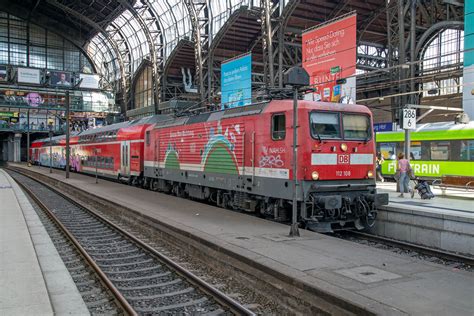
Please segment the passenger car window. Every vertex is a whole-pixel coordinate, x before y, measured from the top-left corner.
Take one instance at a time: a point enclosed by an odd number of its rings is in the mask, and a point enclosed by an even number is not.
[[[397,145],[396,143],[379,143],[378,151],[380,151],[385,160],[392,160],[396,159]]]
[[[450,141],[438,141],[436,142],[431,142],[431,159],[434,160],[449,160]]]
[[[467,161],[474,161],[474,140],[461,140],[460,143],[461,141],[460,148],[461,146],[460,153],[460,160]]]
[[[339,119],[339,113],[334,113],[312,112],[310,115],[310,125],[312,136],[315,138],[341,138],[340,124]]]
[[[272,118],[272,139],[275,140],[282,140],[285,138],[286,134],[286,121],[285,114],[274,114]]]

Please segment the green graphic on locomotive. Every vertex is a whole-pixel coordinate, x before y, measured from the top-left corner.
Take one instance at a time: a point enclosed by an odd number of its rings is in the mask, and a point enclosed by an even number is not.
[[[180,169],[180,164],[178,154],[175,150],[170,150],[168,151],[167,151],[165,159],[165,168],[168,169]]]
[[[206,172],[231,174],[238,175],[239,173],[237,165],[234,154],[230,150],[227,144],[223,142],[215,142],[210,150],[207,155],[204,165],[204,171]]]

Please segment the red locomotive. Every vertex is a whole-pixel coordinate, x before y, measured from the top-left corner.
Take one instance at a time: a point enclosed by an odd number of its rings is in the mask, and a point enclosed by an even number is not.
[[[125,179],[130,183],[154,190],[172,193],[178,196],[210,201],[222,207],[251,212],[281,221],[290,219],[293,193],[292,153],[293,139],[293,100],[274,100],[268,102],[185,117],[176,117],[164,115],[109,126],[80,133],[71,144],[71,163],[78,172],[95,173],[96,158],[99,175]],[[318,231],[330,231],[341,226],[354,226],[360,229],[372,223],[375,218],[377,206],[388,204],[388,195],[376,193],[374,174],[374,144],[371,114],[365,106],[303,101],[298,101],[298,112],[297,197],[300,221],[311,229]],[[32,158],[44,165],[49,165],[49,144],[45,139],[32,144]],[[63,160],[64,144],[62,135],[53,145],[54,152]],[[53,163],[57,168],[65,164]]]

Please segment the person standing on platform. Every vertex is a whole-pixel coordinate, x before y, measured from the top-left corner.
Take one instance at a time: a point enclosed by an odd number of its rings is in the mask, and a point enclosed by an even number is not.
[[[405,159],[403,153],[399,153],[398,158],[398,167],[397,171],[399,174],[399,185],[401,194],[398,196],[403,198],[404,197],[404,193],[409,193],[411,194],[411,198],[413,198],[414,194],[414,190],[413,190],[409,187],[409,183],[411,170],[411,166],[409,160]]]
[[[381,172],[382,170],[382,165],[384,161],[384,158],[381,152],[377,152],[376,157],[376,177],[378,181],[384,182],[384,179]]]

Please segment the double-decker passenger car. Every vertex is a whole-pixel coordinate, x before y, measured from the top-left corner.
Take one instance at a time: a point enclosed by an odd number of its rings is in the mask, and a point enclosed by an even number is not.
[[[251,105],[185,117],[176,117],[161,115],[127,123],[123,123],[80,133],[76,144],[72,146],[72,160],[79,162],[76,170],[94,174],[96,165],[101,175],[128,179],[130,183],[154,190],[172,193],[178,196],[210,201],[222,207],[251,212],[281,221],[287,221],[291,216],[293,193],[293,100],[275,100]],[[354,226],[360,229],[374,222],[377,206],[388,203],[388,194],[378,194],[375,187],[374,170],[375,143],[372,133],[372,120],[370,111],[364,106],[327,103],[308,101],[298,101],[298,132],[296,190],[299,220],[311,229],[319,231],[331,231],[342,226]],[[47,153],[47,145],[43,139],[41,150]]]
[[[72,136],[70,140],[70,166],[73,171],[88,173],[93,173],[97,172],[100,176],[117,179],[136,184],[140,181],[143,174],[143,141],[145,129],[150,125],[158,121],[161,117],[148,117],[142,119],[105,126],[100,128],[87,130]],[[50,140],[47,138],[34,141],[31,146],[31,158],[34,163],[46,166],[49,166],[50,162],[49,154],[50,148]],[[52,166],[56,168],[66,168],[65,139],[65,135],[53,137],[51,145],[52,155]]]

